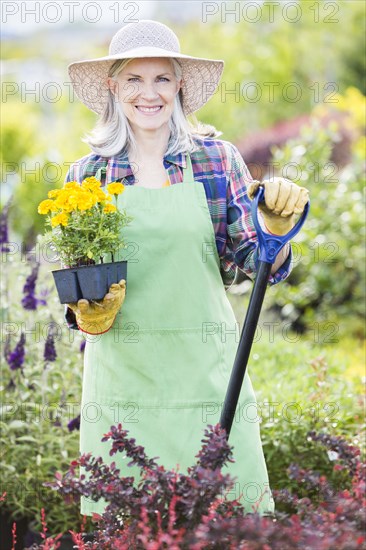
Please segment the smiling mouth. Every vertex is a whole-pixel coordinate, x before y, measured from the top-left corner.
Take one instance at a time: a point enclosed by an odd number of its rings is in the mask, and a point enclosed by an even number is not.
[[[163,106],[146,107],[138,105],[135,106],[138,111],[145,114],[154,114],[160,111],[163,107]]]

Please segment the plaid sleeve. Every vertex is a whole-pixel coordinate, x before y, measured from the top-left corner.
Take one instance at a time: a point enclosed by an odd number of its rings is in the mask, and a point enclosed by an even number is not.
[[[233,144],[226,142],[227,154],[227,163],[226,167],[227,175],[227,242],[225,255],[222,260],[222,268],[225,273],[224,286],[229,286],[234,282],[237,268],[241,269],[250,279],[255,279],[258,263],[258,245],[257,236],[251,213],[250,200],[247,194],[247,186],[253,179],[239,151]],[[292,268],[292,253],[290,248],[290,252],[284,264],[269,279],[269,285],[276,284],[288,276]]]
[[[70,165],[70,166],[66,175],[64,183],[70,182],[72,181],[79,182],[77,183],[82,184],[83,174],[87,166],[85,159],[85,157],[83,157],[83,158]]]
[[[71,181],[74,181],[74,165],[71,165],[69,168],[65,177],[64,184]]]

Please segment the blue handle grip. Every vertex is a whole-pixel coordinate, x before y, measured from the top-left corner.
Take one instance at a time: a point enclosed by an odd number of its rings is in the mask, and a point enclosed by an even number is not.
[[[258,238],[260,251],[259,258],[262,261],[273,264],[277,255],[286,243],[290,241],[299,231],[303,225],[309,212],[310,202],[309,200],[306,204],[304,210],[300,218],[294,227],[286,234],[281,236],[273,235],[264,232],[259,223],[257,214],[259,201],[260,202],[264,201],[264,187],[260,186],[252,202],[251,207],[252,215]]]

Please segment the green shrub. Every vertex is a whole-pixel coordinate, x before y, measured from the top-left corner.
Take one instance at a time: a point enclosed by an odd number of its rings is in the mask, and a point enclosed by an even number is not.
[[[282,319],[290,321],[297,330],[305,330],[316,323],[324,324],[331,323],[335,326],[339,337],[348,332],[349,317],[352,318],[352,329],[356,336],[363,337],[363,328],[365,276],[365,234],[363,196],[365,184],[365,178],[362,158],[355,155],[352,163],[341,170],[329,161],[332,140],[336,139],[334,128],[322,129],[315,118],[311,127],[303,127],[300,137],[287,143],[285,147],[273,150],[273,160],[278,169],[277,173],[309,188],[311,201],[310,214],[303,228],[294,241],[294,262],[296,267],[288,280],[271,289],[270,300],[273,308],[280,313]]]

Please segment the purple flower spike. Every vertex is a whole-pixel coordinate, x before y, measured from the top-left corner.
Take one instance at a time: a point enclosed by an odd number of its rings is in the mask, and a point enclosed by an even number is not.
[[[50,293],[50,289],[48,288],[43,288],[42,290],[41,288],[39,295],[41,297],[37,298],[37,304],[46,306],[47,304],[47,299]]]
[[[53,362],[56,360],[57,356],[56,347],[55,349],[54,335],[52,331],[49,331],[46,341],[44,351],[44,360],[47,362]]]
[[[38,301],[34,294],[35,292],[35,288],[38,275],[39,268],[39,264],[36,264],[32,269],[31,274],[27,277],[26,282],[23,288],[24,297],[21,302],[24,309],[29,310],[36,310]]]
[[[7,204],[6,204],[1,212],[0,217],[0,251],[3,252],[9,252],[10,250],[8,246],[6,245],[9,243],[8,230],[8,218],[10,202],[9,200]]]
[[[86,341],[87,340],[83,339],[80,344],[80,352],[83,353],[85,351]]]
[[[25,343],[25,336],[22,332],[20,339],[17,344],[14,350],[8,355],[7,360],[11,370],[16,370],[21,368],[24,362],[25,356],[25,351],[24,347]]]
[[[70,432],[74,431],[75,430],[79,430],[80,428],[80,413],[79,415],[71,420],[67,425],[68,428]]]
[[[37,300],[34,295],[25,295],[22,300],[22,302],[21,302],[24,309],[29,310],[36,310],[37,308]]]

